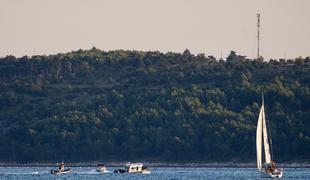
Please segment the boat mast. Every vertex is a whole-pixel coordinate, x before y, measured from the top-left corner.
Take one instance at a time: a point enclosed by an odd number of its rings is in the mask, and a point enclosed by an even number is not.
[[[259,47],[260,43],[260,13],[258,13],[257,16],[257,61],[260,57]]]
[[[264,93],[262,91],[262,105],[264,105]]]

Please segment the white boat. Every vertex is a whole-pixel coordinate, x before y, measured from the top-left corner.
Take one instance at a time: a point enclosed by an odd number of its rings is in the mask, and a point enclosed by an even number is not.
[[[108,173],[109,172],[104,164],[98,164],[98,167],[96,171],[99,172],[104,173]]]
[[[143,163],[126,163],[125,168],[123,169],[116,170],[113,172],[118,173],[138,173],[149,174],[150,172],[147,167],[144,166]]]
[[[283,175],[283,169],[277,168],[276,169],[275,163],[273,159],[271,151],[272,151],[269,144],[271,141],[271,134],[269,134],[268,136],[268,130],[265,116],[264,103],[264,97],[262,94],[262,104],[259,115],[257,127],[256,138],[257,159],[257,166],[258,170],[262,173],[262,176],[266,177],[277,178],[281,178]],[[264,150],[264,155],[265,157],[263,162],[263,148]],[[269,140],[269,135],[270,135],[270,139]]]

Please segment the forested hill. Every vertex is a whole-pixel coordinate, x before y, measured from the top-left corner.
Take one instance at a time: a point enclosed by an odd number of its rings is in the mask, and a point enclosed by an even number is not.
[[[63,159],[67,161],[122,161],[145,160],[168,162],[177,161],[181,162],[256,161],[256,126],[261,100],[261,92],[264,91],[267,117],[270,122],[272,132],[274,157],[278,161],[310,161],[310,58],[297,58],[293,60],[252,60],[232,52],[225,60],[191,54],[187,49],[183,54],[173,53],[129,51],[118,50],[106,52],[94,48],[90,50],[81,50],[63,54],[15,58],[11,55],[0,59],[0,161],[12,162],[55,161]]]

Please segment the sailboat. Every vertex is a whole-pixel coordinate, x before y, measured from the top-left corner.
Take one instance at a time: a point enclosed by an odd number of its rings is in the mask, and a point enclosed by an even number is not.
[[[269,142],[271,142],[271,135],[269,140],[268,135],[268,130],[266,124],[265,112],[264,107],[264,97],[262,94],[262,104],[259,115],[257,127],[256,138],[257,158],[257,166],[258,170],[262,173],[262,175],[266,177],[277,178],[281,178],[283,175],[283,169],[277,168],[276,169],[275,163],[272,156],[272,150],[270,147]],[[264,154],[265,158],[263,163],[263,148],[264,150]]]

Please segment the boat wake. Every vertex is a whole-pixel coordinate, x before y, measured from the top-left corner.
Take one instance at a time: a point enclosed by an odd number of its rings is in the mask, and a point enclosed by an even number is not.
[[[40,172],[37,171],[33,172],[12,172],[2,173],[4,172],[0,173],[0,176],[7,175],[35,175],[50,174],[47,172]]]
[[[110,171],[104,172],[99,172],[94,170],[92,171],[82,171],[78,172],[78,171],[72,173],[75,174],[105,174],[110,173]]]

